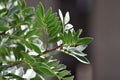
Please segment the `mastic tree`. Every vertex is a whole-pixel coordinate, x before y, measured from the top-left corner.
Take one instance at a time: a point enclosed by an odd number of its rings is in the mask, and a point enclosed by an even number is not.
[[[55,77],[59,80],[73,80],[74,76],[71,75],[70,71],[66,70],[66,66],[64,64],[60,64],[59,60],[53,58],[54,55],[59,54],[59,52],[62,52],[62,54],[66,54],[71,56],[75,58],[79,61],[83,63],[88,64],[90,63],[87,58],[86,59],[87,54],[83,53],[83,51],[93,39],[89,37],[85,37],[81,38],[80,36],[82,32],[82,28],[77,31],[75,31],[73,25],[69,23],[70,19],[69,12],[66,12],[65,17],[63,17],[61,10],[58,10],[58,13],[52,11],[52,8],[50,8],[46,11],[45,12],[44,7],[41,2],[39,3],[36,9],[32,7],[26,7],[26,2],[23,0],[0,0],[0,80],[50,80],[50,78]],[[52,44],[56,44],[56,46],[52,46]],[[44,35],[44,39],[42,38]]]

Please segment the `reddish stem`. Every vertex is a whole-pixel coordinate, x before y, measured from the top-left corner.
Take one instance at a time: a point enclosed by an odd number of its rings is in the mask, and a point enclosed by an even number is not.
[[[45,54],[49,52],[55,51],[57,49],[62,47],[64,45],[62,44],[52,49],[44,51],[43,54]]]

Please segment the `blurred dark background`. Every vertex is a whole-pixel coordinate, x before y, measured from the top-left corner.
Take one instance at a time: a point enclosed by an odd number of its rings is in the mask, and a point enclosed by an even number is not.
[[[71,22],[70,23],[74,25],[75,29],[76,30],[80,28],[84,29],[83,30],[83,32],[82,36],[89,36],[94,38],[94,41],[89,46],[86,50],[85,53],[87,53],[91,63],[90,65],[86,65],[79,62],[71,57],[68,56],[63,54],[60,54],[59,57],[64,64],[68,65],[68,69],[72,71],[72,75],[73,73],[75,76],[75,80],[120,80],[120,69],[119,71],[120,65],[120,42],[120,36],[119,38],[120,32],[120,0],[33,0],[26,0],[27,2],[27,6],[36,6],[39,2],[40,1],[43,3],[46,8],[46,9],[51,6],[52,7],[54,11],[58,11],[58,9],[61,9],[64,15],[68,10],[70,12],[71,20]]]

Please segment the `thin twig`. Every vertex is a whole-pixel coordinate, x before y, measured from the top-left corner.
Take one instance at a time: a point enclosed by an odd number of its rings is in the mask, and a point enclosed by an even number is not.
[[[57,49],[62,47],[64,45],[62,44],[52,49],[44,51],[43,54],[45,54],[49,52],[55,51]]]
[[[57,49],[62,47],[64,45],[62,44],[52,49],[44,51],[43,54],[45,54],[56,50]],[[35,57],[39,57],[41,55],[38,55]]]
[[[14,62],[8,65],[7,67],[12,67],[16,65],[23,64],[23,61],[16,61],[18,62]]]

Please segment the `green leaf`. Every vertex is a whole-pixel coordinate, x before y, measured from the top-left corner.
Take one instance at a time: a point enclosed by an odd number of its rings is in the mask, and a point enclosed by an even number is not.
[[[2,76],[0,76],[0,80],[3,80]]]
[[[17,43],[16,45],[18,46],[13,48],[12,49],[14,53],[14,57],[15,55],[16,60],[23,59],[23,55],[22,55],[24,51],[25,53],[25,48],[22,43]]]
[[[49,8],[47,12],[46,11],[45,20],[49,19],[49,18],[52,13],[52,8]]]
[[[10,28],[7,27],[4,27],[0,26],[0,31],[6,31]]]
[[[21,42],[24,43],[24,44],[27,48],[32,49],[31,44],[32,43],[24,39],[22,39]]]
[[[69,76],[71,77],[66,77],[62,79],[64,80],[74,80],[74,76]]]
[[[38,75],[34,78],[30,80],[45,80],[45,77],[44,79],[42,75]]]
[[[51,43],[59,41],[60,39],[60,38],[56,36],[52,38],[49,40],[49,43]]]
[[[60,64],[58,65],[54,68],[58,70],[56,71],[60,71],[66,69],[66,66],[64,64]]]
[[[48,10],[45,15],[44,10],[44,8],[42,4],[40,3],[37,8],[36,13],[38,22],[42,27],[44,30],[46,35],[50,38],[55,36],[59,33],[60,29],[60,24],[58,16],[57,18],[57,13],[52,13],[52,9],[50,7]],[[44,15],[43,16],[43,14],[44,14]]]
[[[49,75],[53,76],[54,75],[54,71],[53,73],[49,68],[42,66],[38,66],[40,67],[34,67],[34,70],[37,72],[41,72],[47,75]]]
[[[29,14],[29,15],[34,13],[34,7],[28,7],[30,8],[25,8],[23,11],[24,13]]]
[[[93,39],[94,38],[86,37],[84,38],[80,38],[77,43],[82,45],[86,45],[91,43]]]
[[[56,36],[60,31],[60,23],[59,22],[55,22],[55,24],[51,26],[49,27],[51,28],[48,28],[49,33],[49,37]],[[57,20],[56,19],[56,21],[57,21]]]
[[[0,65],[0,72],[8,68],[8,66],[6,65]]]
[[[62,78],[66,76],[71,75],[70,71],[64,70],[58,73],[58,75]]]
[[[14,19],[17,21],[15,22],[20,22],[19,15],[18,14],[14,14]]]
[[[55,66],[54,67],[58,65],[59,63],[59,61],[55,60],[50,60],[48,63],[49,66],[51,67]]]
[[[8,49],[9,48],[3,47],[1,48],[0,49],[0,54],[5,60],[5,57],[10,55],[10,53]]]
[[[57,13],[54,13],[50,14],[50,15],[46,20],[46,24],[47,22],[48,26],[50,26],[52,25],[50,24],[55,25],[51,23],[53,22],[54,23],[56,21]]]
[[[69,45],[74,45],[73,39],[74,39],[72,35],[74,35],[69,31],[67,32],[65,32],[63,33],[61,38],[64,44]]]
[[[19,36],[23,36],[24,34],[27,30],[28,29],[21,30],[21,28],[19,32],[18,30],[18,33],[15,35]]]
[[[9,79],[14,79],[21,80],[25,80],[23,78],[14,74],[10,73],[4,76],[9,77]]]
[[[21,41],[27,46],[25,47],[27,47],[32,50],[33,50],[39,54],[41,54],[41,52],[40,48],[36,45],[28,41],[24,40]]]
[[[31,64],[31,65],[37,61],[32,57],[33,56],[26,54],[28,53],[23,53],[22,55],[24,56],[24,60],[27,64]]]
[[[38,7],[37,5],[36,13],[37,17],[39,17],[41,19],[45,18],[44,17],[44,8],[42,3],[39,3]]]
[[[77,39],[78,41],[80,34],[81,36],[82,30],[83,29],[79,29],[79,30],[75,32],[74,30],[73,35],[74,33],[73,37],[74,35],[73,39],[73,43],[77,43]]]
[[[36,52],[39,54],[41,54],[41,50],[40,49],[37,45],[33,44],[30,45],[32,45],[31,48]]]
[[[77,32],[76,30],[75,37],[79,38],[79,37],[81,34],[83,30],[81,29],[80,28]]]
[[[24,37],[27,38],[29,38],[35,35],[38,36],[40,35],[40,29],[39,28],[35,30],[33,29],[28,32],[27,33]]]
[[[1,10],[0,11],[0,15],[1,17],[7,15],[8,14],[8,10],[5,8]]]
[[[18,5],[21,10],[25,8],[26,4],[24,0],[20,1],[18,1]]]

